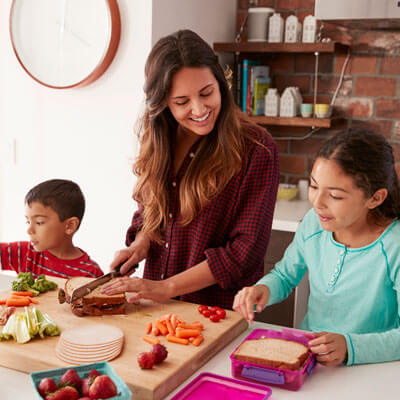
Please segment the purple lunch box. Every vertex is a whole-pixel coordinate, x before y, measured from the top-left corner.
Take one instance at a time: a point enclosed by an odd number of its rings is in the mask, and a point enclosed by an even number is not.
[[[226,377],[211,373],[201,373],[170,400],[203,400],[207,399],[230,400],[265,400],[269,398],[272,392],[270,388],[266,386],[242,381]]]
[[[232,376],[239,379],[276,386],[285,389],[295,391],[300,389],[304,382],[306,376],[310,375],[315,367],[316,363],[315,355],[309,352],[309,357],[302,368],[298,370],[290,370],[271,367],[238,360],[234,359],[234,352],[238,349],[239,345],[230,356],[232,367]],[[263,329],[256,329],[248,336],[244,340],[241,344],[245,341],[263,338],[275,338],[296,341],[308,346],[308,341],[314,337],[311,333],[289,328],[282,328],[282,331],[269,330]]]

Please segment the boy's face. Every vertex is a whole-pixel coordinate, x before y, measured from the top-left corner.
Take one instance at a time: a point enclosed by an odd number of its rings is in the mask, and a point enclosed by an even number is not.
[[[61,222],[56,212],[51,207],[47,207],[39,202],[33,202],[29,205],[25,203],[25,214],[28,227],[27,232],[30,237],[31,243],[36,251],[47,251],[56,250],[63,246],[68,236],[67,231],[68,231],[67,222],[68,220]]]

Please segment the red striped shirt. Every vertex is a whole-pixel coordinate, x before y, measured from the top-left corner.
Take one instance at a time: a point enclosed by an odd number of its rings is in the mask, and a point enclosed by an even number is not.
[[[11,243],[0,243],[0,253],[1,269],[6,270],[12,270],[18,273],[23,272],[30,272],[35,278],[42,274],[63,278],[69,278],[75,276],[98,277],[103,275],[103,272],[95,261],[90,258],[87,253],[83,252],[83,255],[76,259],[66,260],[58,258],[47,251],[39,252],[35,251],[30,242],[13,242]]]
[[[253,133],[255,138],[265,146],[248,141],[246,147],[248,162],[237,175],[233,177],[219,195],[203,209],[196,219],[186,226],[180,225],[179,202],[179,186],[186,170],[195,157],[196,145],[189,151],[176,177],[170,171],[169,194],[169,222],[165,233],[163,246],[152,242],[145,264],[144,278],[155,280],[162,280],[182,272],[206,260],[217,284],[193,293],[180,296],[179,300],[209,305],[216,305],[231,309],[235,295],[242,287],[253,285],[264,275],[264,257],[269,240],[279,178],[279,163],[276,147],[272,139],[265,129],[251,125],[247,128]],[[132,224],[127,233],[127,246],[133,241],[137,232],[140,228],[142,221],[140,209],[133,216]]]

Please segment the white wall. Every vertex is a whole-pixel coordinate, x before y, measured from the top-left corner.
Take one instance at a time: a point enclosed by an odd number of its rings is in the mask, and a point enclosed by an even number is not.
[[[134,209],[134,204],[131,198],[133,175],[131,171],[135,139],[133,133],[133,126],[142,102],[143,70],[145,59],[151,47],[151,4],[138,0],[119,0],[122,27],[120,44],[114,60],[103,76],[87,87],[62,90],[50,89],[35,82],[22,69],[13,53],[8,32],[8,20],[11,0],[1,0],[0,5],[0,150],[0,241],[7,241],[28,239],[25,229],[23,198],[28,189],[40,181],[55,177],[72,179],[80,185],[86,197],[87,209],[82,225],[76,236],[75,243],[89,253],[106,270],[115,250],[123,246],[125,233]],[[16,163],[13,159],[10,143],[16,143]]]
[[[122,29],[120,44],[113,62],[103,76],[87,87],[62,90],[51,89],[37,83],[28,76],[19,64],[12,50],[8,28],[8,22],[11,0],[0,0],[0,241],[27,240],[23,204],[24,195],[33,186],[43,180],[53,178],[66,178],[74,180],[81,186],[87,201],[87,210],[81,227],[76,236],[75,243],[89,253],[106,272],[115,251],[123,246],[126,231],[135,206],[131,198],[134,179],[130,169],[136,148],[136,141],[133,134],[134,123],[142,105],[143,96],[142,92],[144,63],[152,44],[162,36],[183,28],[193,29],[211,44],[215,41],[230,41],[234,39],[237,0],[119,0]]]

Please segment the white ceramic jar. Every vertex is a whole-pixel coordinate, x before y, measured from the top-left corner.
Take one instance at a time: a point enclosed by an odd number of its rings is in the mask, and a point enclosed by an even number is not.
[[[277,116],[279,115],[280,103],[280,97],[278,92],[276,88],[269,88],[267,93],[265,97],[264,108],[264,115],[267,116]]]

